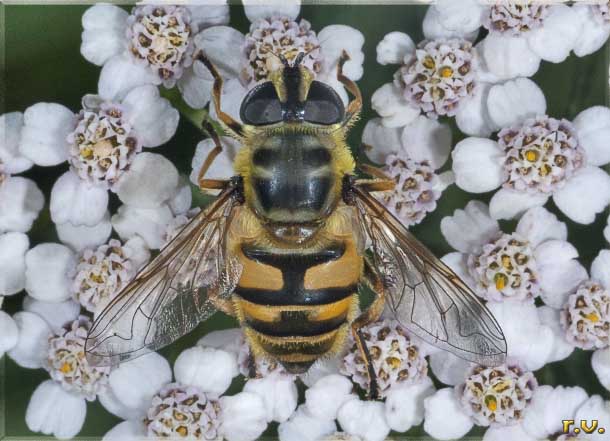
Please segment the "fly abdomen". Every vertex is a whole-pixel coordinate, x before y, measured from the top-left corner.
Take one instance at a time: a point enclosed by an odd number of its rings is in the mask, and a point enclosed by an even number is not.
[[[353,244],[336,242],[324,249],[307,253],[302,250],[296,250],[292,253],[283,253],[242,244],[241,250],[245,264],[241,279],[234,293],[238,314],[250,343],[264,353],[280,362],[290,371],[296,373],[305,371],[315,360],[336,349],[336,345],[342,342],[357,308],[357,282],[359,278],[359,261]],[[254,279],[254,273],[267,271],[271,274],[270,268],[281,273],[281,285],[275,284],[271,289],[261,285],[261,278]]]

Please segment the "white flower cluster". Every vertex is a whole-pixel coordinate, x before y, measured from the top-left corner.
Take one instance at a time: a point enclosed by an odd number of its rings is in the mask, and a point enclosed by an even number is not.
[[[229,26],[229,6],[224,2],[140,3],[129,10],[110,4],[96,4],[83,13],[81,55],[101,68],[97,94],[84,96],[79,110],[54,103],[40,103],[0,116],[0,299],[25,291],[23,310],[11,316],[0,309],[0,351],[24,369],[45,369],[51,377],[36,388],[24,416],[29,429],[62,439],[75,437],[84,425],[88,401],[98,400],[107,411],[123,420],[103,436],[106,441],[168,438],[243,441],[256,440],[275,422],[280,441],[337,439],[377,441],[419,425],[434,439],[460,439],[476,425],[485,427],[484,441],[563,439],[561,419],[598,419],[601,427],[610,427],[610,406],[600,395],[589,396],[583,388],[541,385],[535,374],[546,365],[567,359],[575,350],[592,351],[591,366],[601,386],[610,390],[610,248],[600,251],[588,272],[568,238],[567,225],[545,207],[550,197],[561,213],[576,223],[589,224],[610,205],[610,177],[602,167],[610,163],[610,109],[599,106],[586,109],[570,121],[563,115],[548,115],[545,94],[531,78],[543,62],[561,63],[572,53],[581,57],[599,50],[610,36],[609,2],[562,4],[505,1],[439,0],[429,7],[422,26],[425,40],[416,44],[403,32],[389,32],[377,46],[377,62],[399,66],[393,79],[373,93],[372,106],[379,116],[367,122],[362,137],[364,151],[396,184],[395,190],[377,196],[407,226],[417,225],[435,210],[444,190],[452,184],[472,194],[497,190],[488,204],[474,200],[443,219],[440,226],[445,241],[456,250],[442,258],[491,310],[506,336],[509,357],[502,366],[479,367],[426,344],[386,315],[362,330],[379,391],[379,400],[362,399],[371,386],[368,367],[353,339],[336,358],[318,360],[304,376],[291,375],[278,363],[251,352],[240,329],[211,332],[179,355],[173,365],[154,352],[114,367],[89,366],[85,354],[85,338],[94,318],[151,258],[151,251],[165,246],[199,210],[191,208],[191,183],[197,185],[198,172],[214,145],[210,138],[198,143],[188,181],[165,156],[148,150],[166,144],[177,132],[179,113],[158,89],[176,87],[187,105],[200,110],[211,102],[213,80],[207,68],[194,57],[200,50],[216,65],[225,81],[223,107],[237,121],[244,94],[280,66],[280,56],[291,60],[304,51],[304,65],[348,102],[347,92],[335,77],[341,51],[350,54],[343,72],[354,81],[362,77],[364,35],[347,25],[329,25],[317,31],[301,14],[299,2],[243,1],[250,29],[244,34]],[[240,146],[235,139],[220,137],[225,149],[208,170],[208,178],[226,179],[233,174],[233,160]],[[27,235],[47,203],[60,242],[33,243]],[[33,167],[65,167],[47,196],[32,179],[18,175]],[[455,146],[448,118],[467,136]],[[498,220],[515,219],[515,229],[501,229]],[[235,393],[238,375],[245,377],[243,391]],[[299,401],[299,383],[306,385],[303,403]],[[590,439],[604,439],[603,433],[594,433]],[[605,234],[610,243],[610,218]]]

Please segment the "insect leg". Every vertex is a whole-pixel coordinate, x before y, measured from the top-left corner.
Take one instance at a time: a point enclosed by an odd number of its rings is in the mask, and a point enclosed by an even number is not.
[[[194,58],[204,63],[214,78],[213,91],[213,100],[216,112],[220,120],[234,137],[241,138],[243,134],[243,129],[242,125],[228,114],[221,110],[221,99],[223,83],[223,79],[218,71],[208,58],[204,55],[202,51],[199,51]]]
[[[374,169],[380,173],[379,177],[372,179],[357,179],[354,183],[354,185],[369,192],[374,192],[389,191],[394,189],[396,185],[396,182],[388,177],[380,170],[373,167],[366,166]],[[375,176],[372,172],[366,171],[366,173]],[[360,167],[365,171],[365,166]]]
[[[221,142],[217,132],[209,122],[205,121],[202,124],[204,128],[216,146],[208,154],[201,167],[198,174],[198,184],[201,190],[214,190],[226,188],[229,183],[229,180],[209,179],[205,179],[204,177],[216,157],[221,154],[223,150]]]
[[[375,298],[371,305],[358,317],[354,321],[351,326],[353,336],[357,346],[363,358],[369,379],[369,387],[368,396],[372,399],[379,399],[379,387],[377,381],[377,377],[373,365],[373,361],[363,336],[361,329],[377,320],[383,311],[385,300],[385,292],[381,278],[374,268],[369,259],[365,257],[364,270],[362,278],[363,283],[370,287],[375,294]]]
[[[343,84],[346,89],[354,96],[353,100],[348,103],[346,121],[348,124],[350,120],[360,113],[362,106],[362,96],[359,88],[356,83],[343,74],[343,66],[350,58],[346,51],[344,50],[339,60],[338,65],[337,78],[339,82]]]

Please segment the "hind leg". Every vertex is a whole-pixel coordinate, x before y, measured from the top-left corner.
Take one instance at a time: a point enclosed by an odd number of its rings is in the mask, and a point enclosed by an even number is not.
[[[368,348],[363,333],[361,329],[378,320],[382,313],[385,303],[385,295],[382,281],[381,279],[369,260],[365,258],[364,272],[362,280],[375,294],[375,298],[371,305],[358,317],[353,321],[351,326],[352,334],[366,367],[369,380],[369,385],[368,398],[376,400],[380,398],[380,393],[376,375],[373,364],[373,359]]]

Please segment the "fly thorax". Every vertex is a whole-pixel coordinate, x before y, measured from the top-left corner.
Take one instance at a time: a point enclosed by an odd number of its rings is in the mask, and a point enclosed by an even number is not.
[[[250,190],[248,202],[253,210],[261,219],[267,230],[279,239],[291,242],[299,242],[313,235],[322,221],[332,212],[340,195],[336,190],[337,182],[332,165],[332,154],[330,148],[324,145],[319,138],[311,134],[293,133],[283,133],[268,137],[252,150],[251,162],[252,166],[249,181]]]

